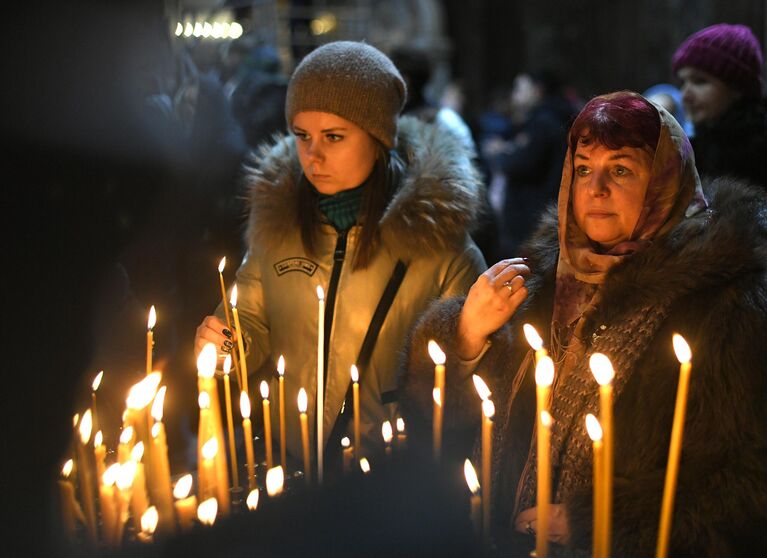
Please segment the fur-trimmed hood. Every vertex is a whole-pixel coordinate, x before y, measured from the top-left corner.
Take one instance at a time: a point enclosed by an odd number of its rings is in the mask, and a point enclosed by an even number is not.
[[[380,222],[382,243],[391,251],[403,259],[434,253],[439,250],[460,247],[477,222],[484,193],[480,176],[472,161],[473,154],[450,133],[438,126],[424,123],[412,117],[402,117],[398,124],[397,150],[406,167],[404,175]],[[257,151],[246,164],[245,181],[248,191],[249,217],[247,239],[250,245],[270,246],[298,228],[298,198],[301,170],[292,136],[280,135]]]

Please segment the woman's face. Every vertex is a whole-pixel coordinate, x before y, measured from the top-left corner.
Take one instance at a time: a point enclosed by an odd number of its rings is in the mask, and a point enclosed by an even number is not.
[[[735,100],[741,95],[721,80],[705,72],[686,65],[679,70],[678,76],[681,81],[682,100],[686,114],[694,125],[713,120],[728,110]]]
[[[377,156],[376,142],[368,133],[352,122],[334,114],[314,111],[306,111],[296,114],[292,124],[292,129],[295,136],[298,155],[305,176],[320,193],[330,195],[359,186],[366,180],[371,173]]]
[[[604,249],[608,249],[622,242],[630,239],[642,211],[647,188],[651,174],[652,156],[647,149],[626,147],[614,150],[597,143],[586,145],[579,144],[574,155],[574,175],[572,191],[572,207],[576,223],[585,234]]]

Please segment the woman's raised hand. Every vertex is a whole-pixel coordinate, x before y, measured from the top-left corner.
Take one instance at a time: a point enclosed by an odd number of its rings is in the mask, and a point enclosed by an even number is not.
[[[526,298],[528,293],[525,283],[525,277],[530,275],[530,270],[523,258],[501,260],[484,272],[470,288],[459,319],[458,330],[458,355],[465,360],[471,360],[479,354],[489,335],[496,331],[510,319],[519,306]]]
[[[212,343],[216,346],[219,356],[223,353],[229,353],[233,346],[233,334],[221,320],[214,316],[207,316],[197,328],[194,345],[195,356],[196,358],[207,343]]]

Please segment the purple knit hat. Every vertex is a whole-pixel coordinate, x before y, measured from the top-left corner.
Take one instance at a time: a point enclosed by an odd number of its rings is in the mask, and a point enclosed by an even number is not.
[[[743,25],[722,23],[707,27],[691,35],[678,48],[672,58],[672,68],[674,73],[684,66],[690,66],[713,75],[748,97],[760,97],[763,89],[763,80],[762,76],[763,56],[759,42],[749,28]]]

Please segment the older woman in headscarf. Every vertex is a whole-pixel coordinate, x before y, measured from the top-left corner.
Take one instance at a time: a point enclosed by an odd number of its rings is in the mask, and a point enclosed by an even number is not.
[[[411,332],[401,384],[408,427],[427,436],[434,368],[426,352],[427,341],[434,338],[447,353],[445,441],[460,449],[459,435],[476,436],[480,405],[470,377],[475,371],[488,382],[496,408],[493,453],[492,513],[494,534],[501,539],[512,530],[534,533],[538,523],[536,504],[536,452],[534,359],[521,327],[528,322],[541,332],[556,364],[550,409],[553,486],[549,536],[552,541],[588,551],[592,537],[592,445],[585,428],[585,415],[599,413],[598,386],[589,367],[590,354],[605,353],[614,365],[614,476],[612,550],[616,556],[650,556],[655,549],[680,365],[672,349],[672,333],[681,333],[692,347],[693,364],[671,535],[671,556],[739,556],[767,524],[767,377],[761,347],[767,325],[767,201],[761,192],[733,181],[719,180],[701,188],[689,140],[671,115],[633,92],[617,92],[592,99],[572,124],[557,208],[544,215],[538,231],[519,257],[497,263],[479,277],[466,296],[434,303]]]

